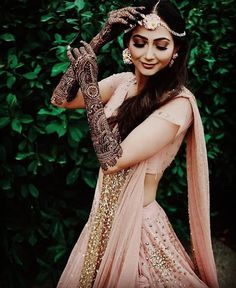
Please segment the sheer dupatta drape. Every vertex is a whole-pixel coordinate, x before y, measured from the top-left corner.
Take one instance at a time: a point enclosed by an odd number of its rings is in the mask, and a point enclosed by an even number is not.
[[[194,96],[186,89],[181,96],[188,98],[192,107],[194,120],[187,137],[187,166],[189,213],[189,218],[193,253],[200,278],[211,288],[218,288],[218,284],[216,270],[211,241],[210,224],[209,191],[209,178],[206,146],[202,122]],[[114,220],[113,227],[106,253],[103,260],[95,283],[95,287],[128,287],[135,287],[135,283],[138,275],[138,254],[140,242],[141,218],[141,212],[143,204],[143,189],[146,163],[142,162],[136,167],[130,182],[126,189]]]
[[[210,212],[209,189],[209,180],[207,154],[202,123],[197,105],[194,96],[187,91],[185,97],[189,98],[193,111],[194,117],[194,121],[192,126],[188,132],[187,143],[187,168],[188,190],[188,204],[190,228],[193,253],[201,279],[210,287],[215,288],[219,287],[218,285],[217,276],[211,240],[210,223]]]
[[[108,242],[97,273],[93,287],[100,288],[104,287],[115,288],[135,288],[138,281],[138,269],[142,218],[144,183],[146,168],[146,160],[132,168],[123,191],[120,195],[119,201],[113,221]],[[208,169],[206,149],[202,124],[195,98],[188,90],[184,90],[180,96],[189,98],[193,110],[194,118],[193,124],[188,134],[187,143],[187,166],[188,184],[189,216],[192,244],[196,261],[196,265],[201,279],[211,288],[217,288],[218,286],[216,271],[212,248],[210,231],[209,196]],[[99,177],[92,210],[87,226],[84,229],[72,253],[59,283],[58,287],[69,288],[78,287],[80,275],[83,264],[83,256],[86,252],[86,246],[90,233],[90,228],[97,210],[103,179],[103,174],[100,169]]]

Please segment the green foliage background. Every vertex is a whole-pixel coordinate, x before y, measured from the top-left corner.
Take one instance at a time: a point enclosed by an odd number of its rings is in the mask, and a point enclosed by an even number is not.
[[[67,44],[74,40],[74,47],[82,39],[89,42],[99,30],[104,22],[109,11],[129,4],[133,5],[133,1],[113,1],[91,0],[61,1],[57,0],[32,2],[28,0],[10,1],[2,0],[1,4],[0,63],[0,147],[1,229],[1,259],[4,266],[1,272],[0,287],[31,287],[47,283],[54,288],[68,256],[87,218],[91,204],[98,170],[98,165],[90,142],[85,114],[83,110],[67,111],[50,106],[50,97],[68,63],[65,51]],[[231,0],[199,1],[185,0],[176,2],[187,21],[189,36],[192,40],[192,48],[189,61],[189,85],[197,97],[205,129],[211,176],[211,189],[213,234],[220,237],[219,229],[226,229],[230,233],[229,212],[232,205],[230,201],[236,172],[233,168],[235,140],[231,139],[235,122],[235,73],[234,69],[235,49],[233,23],[233,17],[236,13],[236,7]],[[166,174],[160,188],[159,201],[165,208],[180,236],[185,240],[188,230],[187,224],[186,185],[184,150]],[[122,38],[120,37],[103,48],[98,58],[101,78],[126,69],[121,60]]]

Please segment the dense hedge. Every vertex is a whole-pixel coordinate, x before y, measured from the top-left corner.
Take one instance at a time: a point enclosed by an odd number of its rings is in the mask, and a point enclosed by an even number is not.
[[[1,4],[0,65],[1,86],[0,101],[0,137],[1,237],[2,262],[4,266],[1,272],[1,287],[31,287],[45,283],[54,287],[70,251],[80,232],[87,218],[91,203],[96,182],[98,165],[90,142],[85,114],[82,110],[68,111],[50,106],[50,97],[55,86],[68,65],[65,51],[67,44],[74,41],[74,47],[81,38],[88,41],[98,32],[109,11],[133,2],[129,1],[76,0],[71,2],[55,0],[51,1],[10,1],[2,0]],[[235,74],[232,61],[235,49],[232,19],[236,12],[236,7],[233,0],[198,1],[184,0],[177,3],[188,22],[188,31],[193,43],[189,61],[189,84],[197,97],[205,129],[211,173],[213,213],[216,219],[224,217],[222,208],[218,203],[223,203],[222,191],[227,187],[224,196],[229,198],[236,172],[227,170],[233,168],[234,143],[230,139],[235,119],[234,108]],[[159,200],[166,209],[180,236],[186,237],[187,230],[186,189],[184,149],[163,180],[160,190]],[[122,37],[106,45],[102,50],[98,58],[100,65],[100,78],[125,69],[121,61]]]

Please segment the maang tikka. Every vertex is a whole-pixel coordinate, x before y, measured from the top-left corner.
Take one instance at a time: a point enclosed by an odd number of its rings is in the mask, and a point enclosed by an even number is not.
[[[183,37],[186,36],[186,32],[184,31],[181,33],[179,33],[173,30],[165,23],[164,23],[158,15],[157,13],[159,2],[160,4],[160,0],[155,4],[155,5],[151,13],[146,15],[142,15],[143,17],[143,19],[139,21],[138,22],[139,25],[144,27],[148,30],[154,30],[161,26],[165,28],[172,34],[179,37]],[[134,28],[136,26],[132,26],[131,28],[125,31],[126,32],[128,32]]]

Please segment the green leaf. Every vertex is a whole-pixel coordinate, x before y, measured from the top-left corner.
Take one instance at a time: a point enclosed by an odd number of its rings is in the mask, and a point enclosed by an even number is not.
[[[207,144],[212,137],[210,134],[205,134],[205,140]]]
[[[51,134],[56,132],[60,138],[61,137],[66,133],[66,125],[64,123],[57,121],[53,121],[53,122],[47,125],[45,129],[47,133],[47,134]]]
[[[13,119],[11,123],[12,130],[17,131],[15,132],[21,133],[22,131],[22,126],[19,120],[17,119]]]
[[[28,187],[30,193],[34,198],[38,198],[39,196],[39,192],[37,188],[36,189],[35,185],[31,184],[29,184]]]
[[[80,141],[83,137],[83,133],[80,129],[79,127],[75,126],[69,126],[69,131],[68,129],[70,137],[76,142],[80,142]]]
[[[76,168],[74,169],[68,173],[66,180],[67,185],[69,185],[74,184],[77,180],[79,175],[80,169],[81,168]]]
[[[51,76],[54,77],[63,72],[63,74],[68,67],[68,62],[66,63],[58,63],[53,66],[51,72]]]
[[[69,10],[74,8],[75,7],[75,3],[73,2],[66,2],[65,5],[66,3],[65,8],[67,10]]]
[[[43,22],[47,22],[49,20],[54,18],[54,16],[52,14],[49,14],[45,15],[41,16],[41,17],[40,21]]]
[[[23,198],[27,198],[29,195],[29,191],[26,185],[22,185],[21,188],[20,192]]]
[[[14,54],[10,54],[8,59],[10,68],[13,69],[17,68],[18,64],[18,59],[16,55]]]
[[[55,255],[54,257],[54,261],[55,263],[59,261],[63,256],[65,256],[67,251],[64,246],[59,249],[58,246],[56,250],[58,252],[53,255]]]
[[[38,115],[47,115],[56,116],[62,114],[65,110],[65,108],[53,107],[51,105],[51,109],[42,108],[38,111]]]
[[[28,158],[29,158],[35,154],[34,152],[24,152],[26,153],[22,152],[21,152],[17,153],[17,154],[15,158],[17,160],[22,160]]]
[[[89,187],[94,188],[95,188],[96,184],[96,180],[92,172],[90,171],[83,170],[82,173],[82,177],[85,182]]]
[[[1,189],[6,190],[8,190],[12,188],[11,180],[9,179],[1,179],[0,181],[0,185]]]
[[[11,107],[15,107],[17,103],[17,100],[16,95],[15,95],[11,93],[10,92],[7,96],[7,99],[6,99],[9,106]]]
[[[7,79],[7,83],[6,83],[8,88],[11,89],[14,84],[16,80],[16,77],[15,76],[11,74]]]
[[[33,119],[31,115],[25,114],[19,114],[21,115],[17,115],[19,116],[17,117],[21,123],[28,124],[33,122]]]
[[[38,163],[38,161],[37,160],[33,160],[28,166],[27,170],[35,175],[37,175]]]
[[[63,226],[60,222],[56,222],[54,225],[52,233],[52,235],[55,239],[59,239],[64,238],[63,227]]]
[[[26,72],[28,73],[24,73],[22,76],[27,79],[30,80],[36,79],[37,78],[37,74],[36,74],[33,72]]]
[[[71,18],[67,18],[66,21],[67,23],[71,24],[78,25],[78,19]]]
[[[15,41],[15,36],[13,34],[9,33],[4,33],[6,34],[2,34],[0,35],[0,39],[1,39],[8,42]]]
[[[0,129],[1,129],[7,126],[10,122],[10,118],[8,117],[4,117],[0,118]]]
[[[84,0],[75,0],[75,5],[78,9],[76,10],[80,11],[85,7],[85,3]]]

